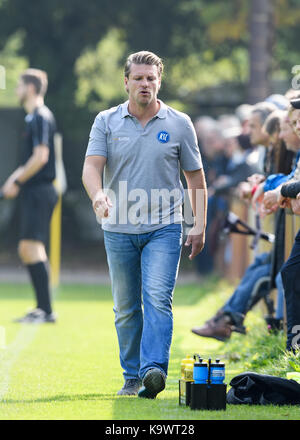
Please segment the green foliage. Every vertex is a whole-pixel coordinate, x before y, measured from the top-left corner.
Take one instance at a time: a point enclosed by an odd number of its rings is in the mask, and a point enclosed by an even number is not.
[[[95,112],[109,107],[112,103],[116,103],[126,97],[123,80],[123,73],[124,55],[127,49],[123,34],[120,30],[112,28],[97,45],[95,49],[86,49],[77,60],[75,66],[75,71],[78,78],[78,84],[76,94],[76,103],[80,106],[87,107],[90,111]]]
[[[207,50],[201,54],[194,53],[176,60],[168,59],[166,62],[166,87],[170,95],[176,95],[182,98],[198,92],[203,88],[208,87],[213,87],[228,81],[243,82],[247,80],[248,74],[248,64],[247,51],[243,49],[237,49],[232,52],[232,57],[224,57],[214,61],[214,55],[212,50]]]
[[[287,372],[296,371],[300,371],[300,350],[295,353],[285,351],[286,337],[286,333],[283,331],[269,333],[264,320],[260,315],[250,312],[247,316],[247,336],[234,335],[224,347],[223,352],[226,358],[243,366],[244,371],[255,371],[263,374],[267,374],[286,378]],[[243,344],[241,344],[241,338],[243,338]]]
[[[203,9],[203,18],[207,26],[207,35],[209,40],[212,45],[217,45],[225,41],[229,42],[230,40],[235,41],[236,44],[240,45],[247,35],[247,19],[249,12],[249,6],[247,1],[243,0],[235,0],[229,3],[219,2],[217,6],[215,3],[211,2]]]
[[[300,36],[300,14],[299,3],[295,0],[277,0],[276,3],[275,18],[276,40],[276,44],[274,45],[273,58],[273,71],[275,75],[280,72],[282,76],[288,79],[292,79],[291,70],[293,65],[299,65],[299,45],[295,42],[299,42]]]
[[[289,365],[292,367],[293,371],[298,372],[300,372],[300,352],[297,351],[297,352],[290,354],[291,353],[287,353],[286,357],[288,360]]]
[[[20,73],[28,67],[28,63],[27,59],[23,56],[18,55],[22,46],[22,40],[24,36],[23,32],[18,31],[9,38],[6,43],[4,47],[0,52],[0,64],[4,67],[5,71],[5,89],[0,91],[0,107],[14,107],[19,105],[17,99],[15,92],[17,81]]]

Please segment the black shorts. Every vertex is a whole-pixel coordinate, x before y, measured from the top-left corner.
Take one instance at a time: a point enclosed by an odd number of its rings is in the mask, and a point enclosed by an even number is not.
[[[46,246],[48,242],[51,217],[55,206],[58,200],[57,192],[52,183],[42,183],[37,186],[25,187],[21,189],[20,196],[20,230],[19,239],[22,240],[24,239],[42,241]]]

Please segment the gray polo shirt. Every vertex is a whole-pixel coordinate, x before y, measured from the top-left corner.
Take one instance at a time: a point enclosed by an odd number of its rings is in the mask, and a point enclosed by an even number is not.
[[[110,210],[109,217],[102,220],[102,229],[109,231],[127,233],[144,233],[153,231],[171,223],[182,222],[182,206],[184,199],[184,192],[180,177],[180,167],[187,172],[202,169],[202,162],[194,128],[189,116],[170,107],[160,101],[160,111],[143,127],[137,119],[128,113],[128,101],[118,106],[99,113],[96,117],[90,133],[86,156],[103,156],[107,158],[103,179],[103,186],[105,191],[111,199],[113,206]]]

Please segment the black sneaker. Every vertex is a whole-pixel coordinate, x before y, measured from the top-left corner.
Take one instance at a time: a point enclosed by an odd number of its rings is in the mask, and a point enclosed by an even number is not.
[[[43,310],[39,308],[37,308],[30,311],[23,317],[15,319],[14,322],[23,323],[30,323],[34,324],[47,323],[55,323],[56,321],[56,316],[53,312],[49,314],[48,314]]]
[[[142,384],[140,379],[126,379],[122,389],[117,392],[117,395],[137,395],[138,391]]]
[[[142,382],[142,386],[138,393],[138,397],[144,398],[155,399],[157,394],[162,391],[165,387],[166,378],[164,374],[159,368],[154,368],[147,371],[144,377]]]

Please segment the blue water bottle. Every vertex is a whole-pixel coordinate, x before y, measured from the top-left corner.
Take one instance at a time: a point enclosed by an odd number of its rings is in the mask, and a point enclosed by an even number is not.
[[[215,363],[211,363],[210,366],[210,383],[213,384],[223,384],[223,383],[225,379],[225,365],[224,363],[220,363],[220,359],[216,359]]]
[[[225,366],[222,362],[221,364],[219,359],[216,359],[215,363],[212,363],[210,358],[209,361],[209,375],[208,379],[207,400],[207,408],[211,410],[226,410],[226,390],[227,386],[224,382],[225,376]]]
[[[203,362],[203,359],[198,355],[194,355],[194,359],[197,361],[194,363],[193,374],[194,383],[197,384],[207,384],[208,374],[208,367],[207,363]],[[198,363],[197,360],[197,356],[198,358]]]
[[[194,359],[197,361],[194,364],[193,373],[193,377],[194,381],[191,385],[191,391],[190,408],[193,410],[203,410],[207,409],[207,390],[208,370],[208,366],[199,355],[194,355]]]

